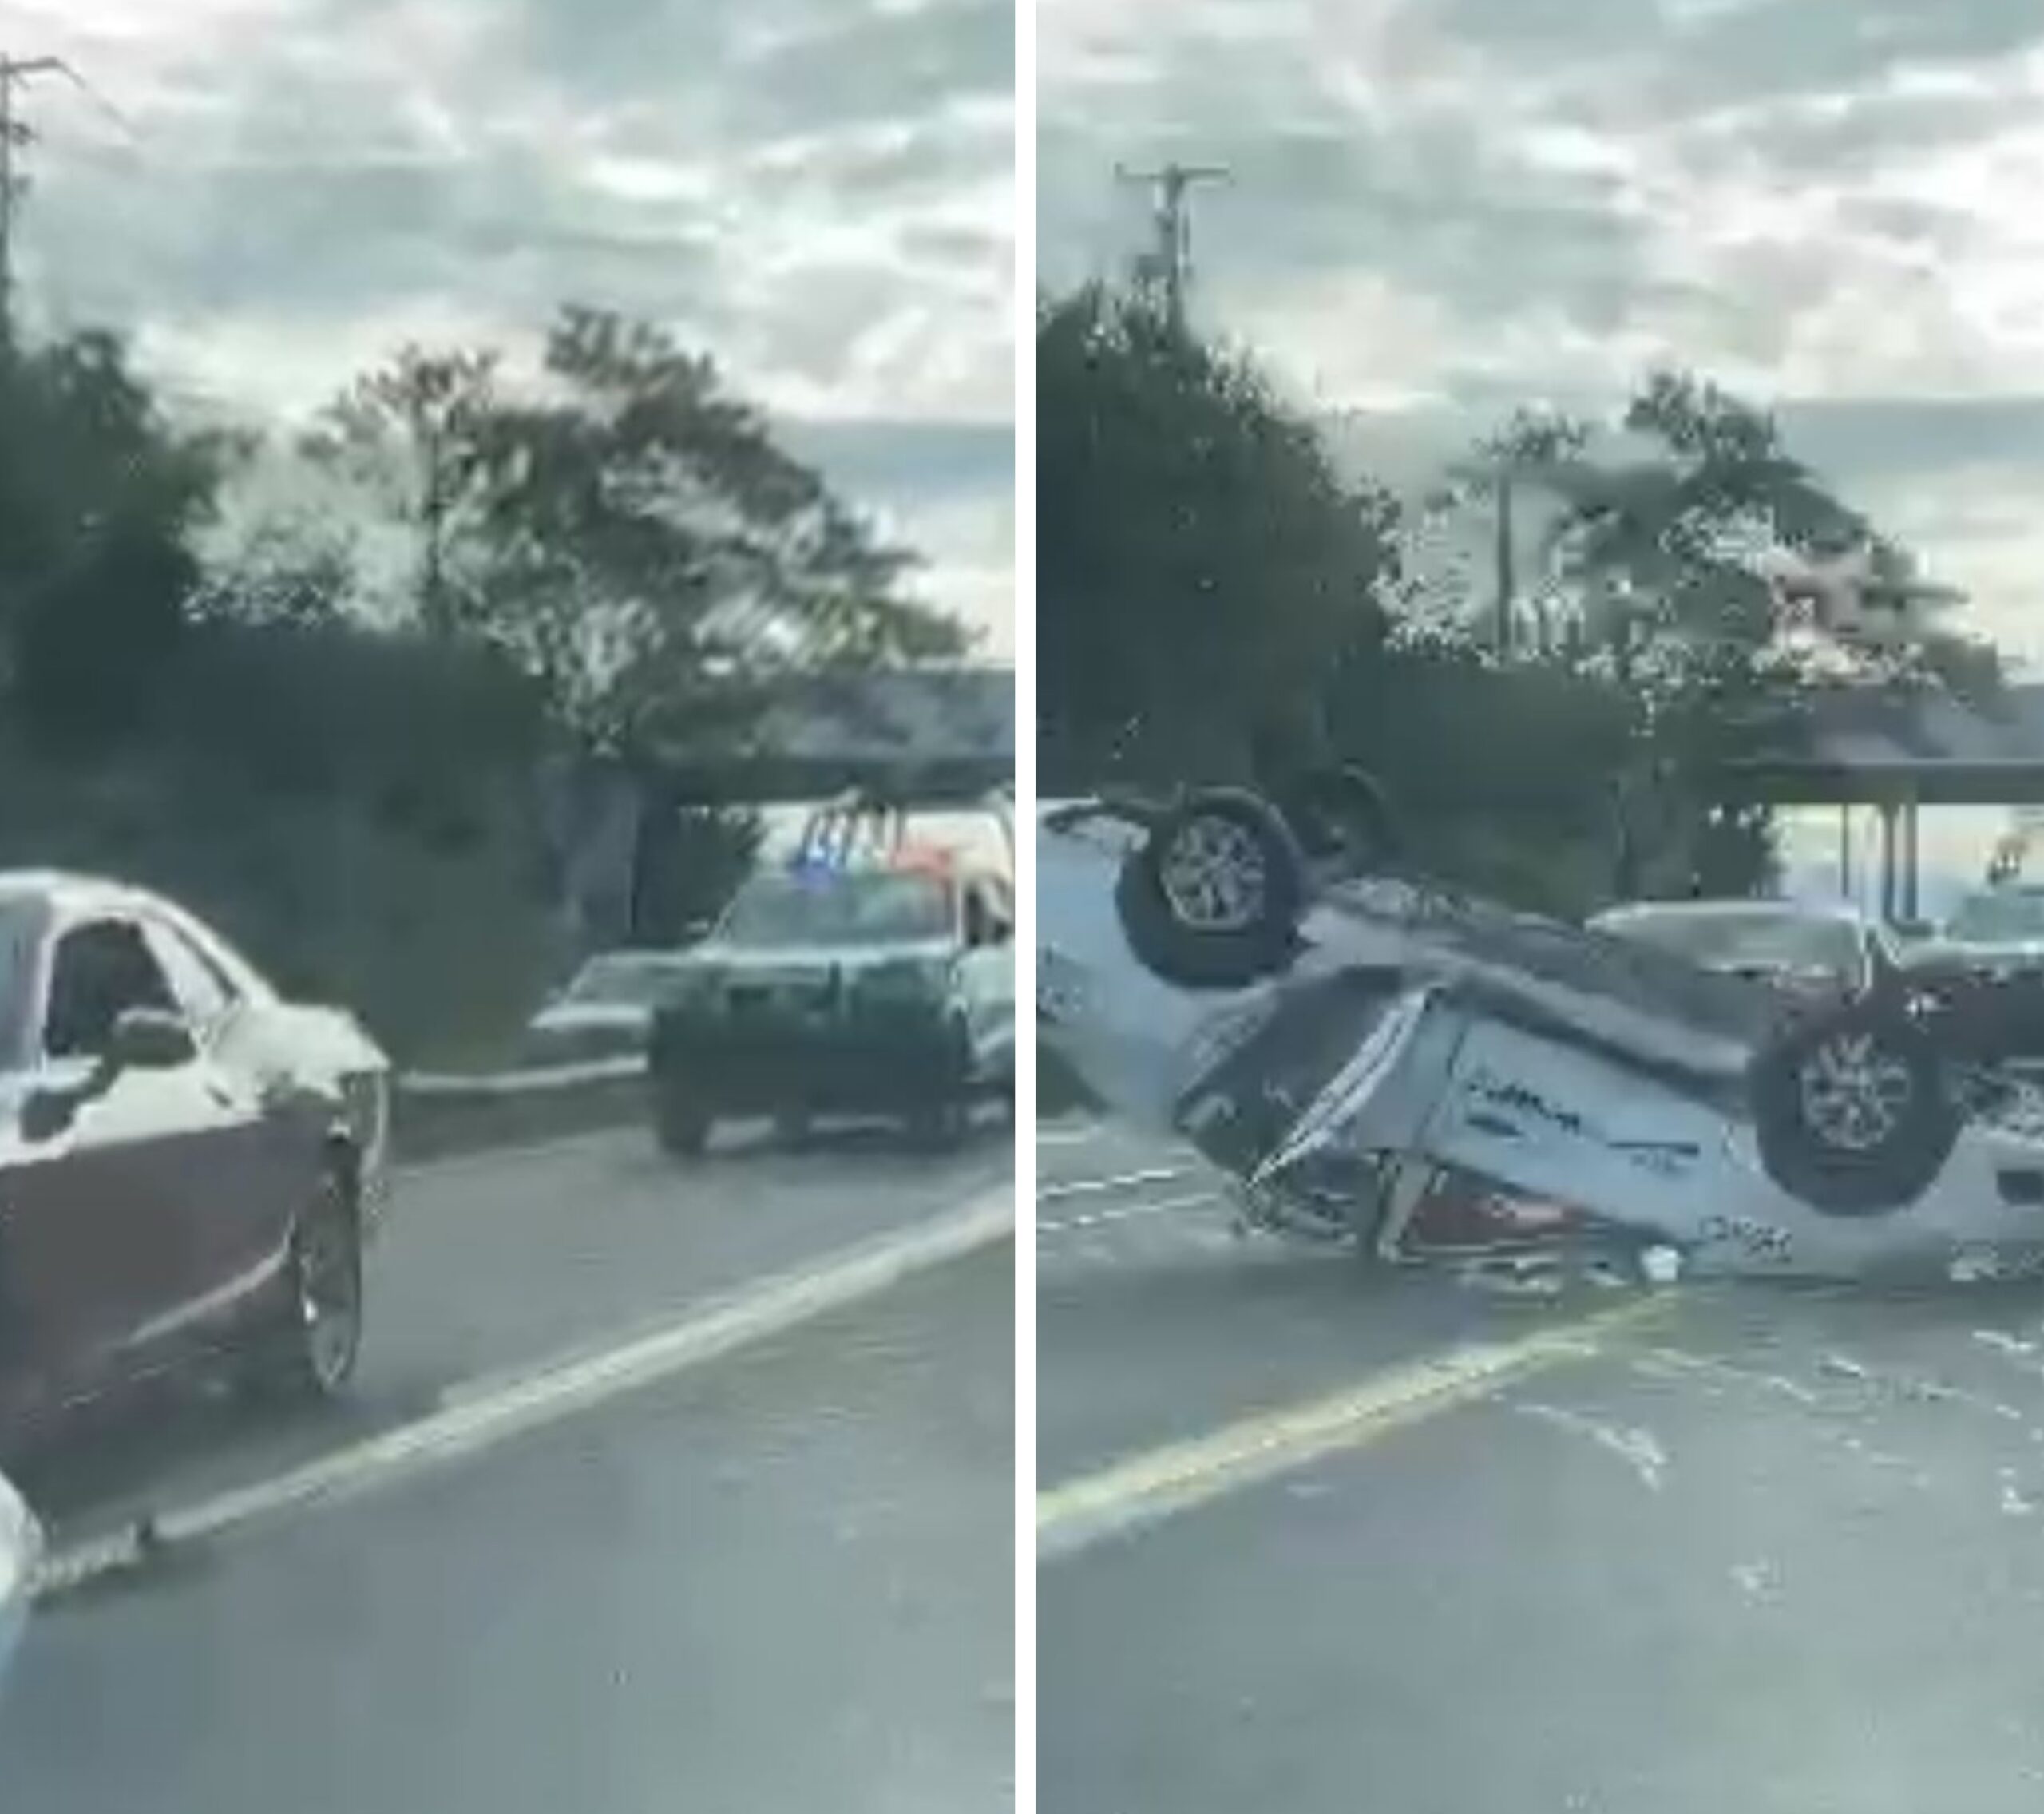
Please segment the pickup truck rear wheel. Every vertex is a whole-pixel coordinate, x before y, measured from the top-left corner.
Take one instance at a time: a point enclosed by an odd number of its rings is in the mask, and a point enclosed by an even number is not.
[[[1875,1215],[1898,1210],[1916,1200],[1933,1182],[1950,1157],[1962,1123],[1941,1054],[1925,1033],[1891,1004],[1867,999],[1799,1024],[1756,1058],[1749,1079],[1761,1157],[1775,1182],[1823,1213],[1843,1216]]]
[[[1162,978],[1184,987],[1228,988],[1244,986],[1285,968],[1293,953],[1308,890],[1305,857],[1282,817],[1255,794],[1218,790],[1195,793],[1156,817],[1144,840],[1123,861],[1117,886],[1117,904],[1124,935],[1139,961]]]
[[[656,1075],[652,1082],[652,1111],[656,1137],[662,1151],[671,1157],[689,1159],[701,1157],[707,1150],[714,1119],[675,1079]]]
[[[963,1144],[971,1131],[973,1082],[973,1051],[970,1029],[962,1016],[953,1015],[945,1029],[945,1059],[931,1095],[913,1105],[904,1117],[905,1127],[911,1143],[925,1151],[948,1152]]]

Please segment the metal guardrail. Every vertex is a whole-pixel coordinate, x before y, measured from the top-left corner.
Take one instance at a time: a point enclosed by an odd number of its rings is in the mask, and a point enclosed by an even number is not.
[[[644,1075],[646,1067],[644,1056],[628,1055],[616,1058],[490,1074],[412,1072],[399,1074],[396,1086],[399,1094],[426,1099],[443,1099],[467,1095],[493,1099],[627,1080]]]
[[[392,1103],[393,1143],[399,1159],[415,1160],[618,1126],[637,1119],[643,1111],[646,1059],[640,1054],[568,1064],[490,1074],[401,1073],[396,1079]]]

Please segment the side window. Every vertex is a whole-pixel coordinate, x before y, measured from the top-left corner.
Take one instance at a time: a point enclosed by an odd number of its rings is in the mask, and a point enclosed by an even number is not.
[[[235,1006],[239,996],[232,984],[207,955],[173,926],[153,919],[146,928],[150,948],[160,962],[182,1012],[193,1028],[203,1032],[217,1025]]]
[[[63,934],[56,948],[44,1029],[44,1048],[50,1057],[95,1057],[106,1049],[114,1024],[124,1012],[140,1006],[176,1011],[179,1004],[137,926],[124,920],[86,922]]]

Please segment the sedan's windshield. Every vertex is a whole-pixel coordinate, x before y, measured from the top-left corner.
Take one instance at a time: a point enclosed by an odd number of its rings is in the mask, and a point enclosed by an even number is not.
[[[952,926],[948,893],[942,882],[927,876],[892,873],[818,873],[757,876],[741,889],[729,909],[721,933],[726,942],[740,945],[770,946],[889,943],[945,937]]]
[[[2044,939],[2044,893],[2026,890],[1998,890],[1976,894],[1964,901],[1952,916],[1947,928],[1948,936],[1957,940],[1977,942],[2008,941]]]
[[[1848,974],[1859,960],[1859,945],[1852,928],[1843,921],[1765,909],[1707,913],[1636,911],[1614,915],[1600,923],[1601,929],[1685,957],[1705,968],[1728,970],[1780,970]]]

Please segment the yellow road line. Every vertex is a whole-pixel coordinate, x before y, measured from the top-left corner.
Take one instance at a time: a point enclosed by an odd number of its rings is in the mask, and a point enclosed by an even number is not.
[[[1598,1353],[1601,1340],[1654,1314],[1669,1301],[1654,1295],[1507,1343],[1469,1346],[1371,1378],[1355,1388],[1295,1407],[1253,1416],[1202,1436],[1143,1452],[1038,1495],[1037,1551],[1039,1562],[1063,1559],[1117,1533],[1156,1522],[1337,1452],[1363,1447],[1378,1437],[1484,1396],[1507,1384]]]

